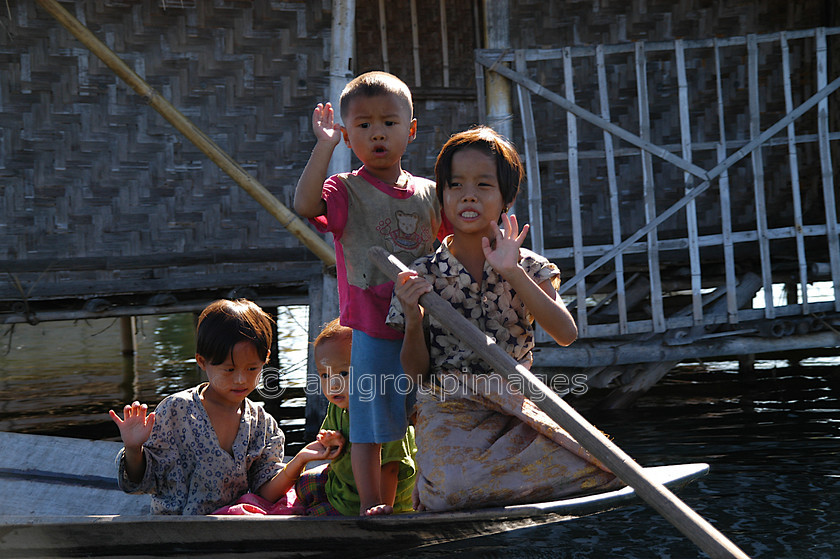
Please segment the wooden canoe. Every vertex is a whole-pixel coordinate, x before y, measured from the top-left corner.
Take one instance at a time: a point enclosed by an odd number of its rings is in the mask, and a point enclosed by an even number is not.
[[[319,557],[324,556],[365,557],[568,520],[639,502],[631,488],[551,502],[442,513],[416,513],[374,518],[346,517],[313,518],[297,516],[215,516],[163,517],[149,515],[149,496],[126,495],[116,487],[114,460],[120,443],[5,433],[0,433],[0,493],[3,502],[0,517],[0,554],[4,557],[127,557],[211,555],[215,557]],[[646,472],[673,489],[680,487],[708,472],[707,464],[683,464],[645,468]]]

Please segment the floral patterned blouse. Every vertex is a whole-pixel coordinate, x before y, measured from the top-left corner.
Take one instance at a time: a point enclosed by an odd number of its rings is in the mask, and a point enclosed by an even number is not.
[[[208,514],[223,506],[231,504],[248,491],[254,492],[282,469],[285,437],[273,417],[249,399],[245,399],[239,428],[232,447],[233,456],[220,447],[216,434],[200,398],[206,383],[166,397],[155,409],[155,423],[149,439],[143,446],[146,459],[146,471],[140,483],[134,484],[127,478],[123,449],[117,454],[118,480],[120,488],[128,493],[152,493],[151,513],[156,514]]]
[[[425,256],[415,260],[411,267],[432,284],[434,291],[483,331],[516,360],[529,366],[531,359],[530,352],[534,345],[533,317],[507,281],[485,260],[482,279],[477,282],[448,249],[452,236],[446,238],[434,254]],[[431,316],[428,326],[431,341],[430,356],[432,371],[460,371],[481,374],[490,372],[488,365]],[[560,270],[545,258],[526,249],[520,249],[520,264],[529,276],[538,284],[550,279],[555,287],[559,284]],[[404,318],[399,300],[393,294],[387,320],[388,324],[400,330],[404,329]]]

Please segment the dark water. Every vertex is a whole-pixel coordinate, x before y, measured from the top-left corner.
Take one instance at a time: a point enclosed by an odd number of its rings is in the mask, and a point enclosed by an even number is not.
[[[695,461],[710,463],[710,474],[678,493],[681,498],[753,558],[840,558],[840,358],[791,358],[758,362],[755,383],[741,383],[735,362],[681,365],[630,411],[598,415],[586,410],[586,400],[572,402],[587,418],[613,437],[614,442],[644,466]],[[167,394],[200,381],[193,359],[192,319],[191,315],[141,318],[137,357],[125,361],[119,354],[119,325],[109,319],[86,322],[0,327],[0,430],[106,438],[119,437],[107,416],[107,410],[137,398],[154,404]],[[698,548],[649,507],[639,505],[558,524],[417,550],[401,556],[424,558],[452,557],[674,558],[704,557]],[[302,373],[301,362],[305,357],[305,309],[281,309],[281,366]]]
[[[799,365],[785,361],[759,362],[756,383],[745,387],[738,379],[737,363],[714,363],[704,366],[682,366],[628,412],[584,416],[613,437],[614,442],[643,466],[685,462],[709,462],[711,472],[679,493],[680,498],[753,558],[840,558],[840,359],[808,359]],[[540,558],[690,558],[707,556],[650,507],[640,505],[544,527],[532,528],[417,551],[412,557]]]

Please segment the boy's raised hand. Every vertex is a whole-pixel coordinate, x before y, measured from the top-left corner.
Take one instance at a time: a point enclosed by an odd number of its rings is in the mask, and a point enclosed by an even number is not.
[[[495,247],[491,248],[490,240],[486,237],[482,238],[482,247],[486,260],[496,270],[504,276],[518,266],[520,255],[519,250],[525,240],[529,228],[528,224],[524,225],[520,233],[516,215],[509,216],[503,212],[502,217],[502,229],[496,223],[492,224],[495,235]]]
[[[120,431],[125,448],[139,448],[148,440],[155,422],[155,412],[147,414],[148,406],[135,401],[130,405],[124,406],[124,419],[120,419],[117,413],[109,409],[109,414],[118,427]]]
[[[341,126],[334,121],[334,112],[330,102],[324,104],[319,103],[313,113],[312,122],[313,130],[317,140],[331,143],[332,145],[336,145],[340,142],[341,136]]]

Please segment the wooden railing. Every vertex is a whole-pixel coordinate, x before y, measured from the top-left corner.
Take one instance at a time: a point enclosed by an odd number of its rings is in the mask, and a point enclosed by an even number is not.
[[[529,179],[516,211],[528,211],[533,249],[568,268],[561,291],[575,310],[581,340],[620,336],[657,336],[669,344],[684,344],[705,339],[760,332],[760,323],[778,318],[797,318],[798,334],[820,313],[840,313],[840,241],[833,170],[839,156],[837,147],[840,97],[840,28],[816,29],[695,41],[642,42],[542,50],[476,51],[478,87],[482,91],[484,70],[502,75],[513,82],[518,98],[523,154]],[[831,283],[829,300],[810,302],[808,287],[816,278]],[[773,299],[773,286],[783,282],[792,292],[783,304]],[[598,213],[586,200],[594,188],[604,191]],[[763,308],[751,308],[752,295],[763,288]],[[645,306],[644,316],[633,310]]]

